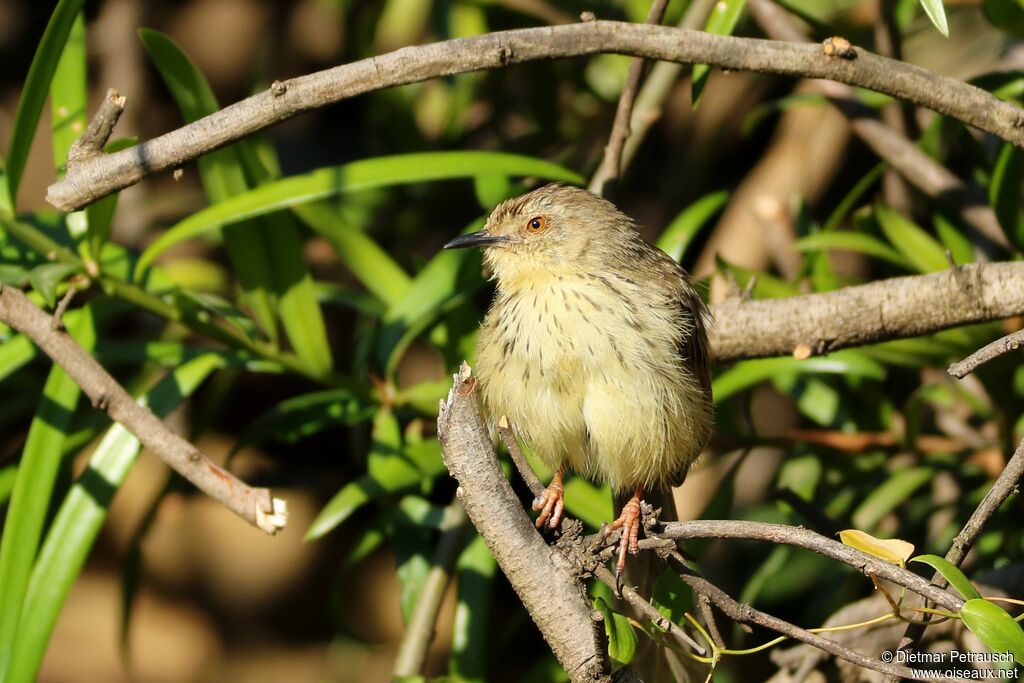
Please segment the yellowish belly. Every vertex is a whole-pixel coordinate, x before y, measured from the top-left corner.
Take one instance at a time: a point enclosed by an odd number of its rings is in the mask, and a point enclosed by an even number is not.
[[[622,305],[599,290],[584,290],[585,297],[575,292],[543,290],[512,302],[505,301],[490,314],[482,330],[477,351],[477,365],[485,406],[494,420],[505,414],[515,430],[552,469],[567,467],[593,479],[608,481],[617,491],[664,482],[697,456],[703,443],[701,420],[707,410],[695,381],[670,357],[675,351],[674,340],[652,338],[645,326],[616,315]]]

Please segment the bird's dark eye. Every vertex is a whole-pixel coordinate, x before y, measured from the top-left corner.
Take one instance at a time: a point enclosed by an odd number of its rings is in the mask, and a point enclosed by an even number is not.
[[[546,226],[546,219],[542,216],[537,216],[530,219],[527,223],[527,227],[528,231],[536,233],[542,231]]]

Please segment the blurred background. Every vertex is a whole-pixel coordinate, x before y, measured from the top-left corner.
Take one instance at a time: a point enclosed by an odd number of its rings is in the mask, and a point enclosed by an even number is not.
[[[128,98],[115,138],[149,139],[284,79],[411,45],[497,30],[576,21],[585,9],[604,19],[644,20],[647,0],[298,0],[89,0],[76,27],[54,84],[33,85],[80,102],[74,111],[47,103],[30,141],[15,120],[27,73],[53,9],[51,2],[0,2],[0,145],[28,150],[15,205],[20,223],[72,248],[79,258],[62,271],[40,271],[41,254],[8,226],[2,234],[2,282],[30,285],[43,302],[79,285],[72,309],[89,312],[97,355],[129,388],[140,393],[174,370],[183,395],[167,405],[169,423],[245,479],[288,499],[290,524],[270,539],[175,478],[157,458],[143,451],[95,528],[65,547],[87,561],[65,578],[66,602],[50,605],[57,620],[38,673],[39,681],[382,681],[391,679],[400,643],[432,570],[445,579],[436,632],[423,673],[457,680],[554,681],[566,679],[482,544],[453,504],[454,485],[442,470],[434,429],[437,405],[459,360],[471,357],[477,323],[492,294],[476,253],[438,254],[441,244],[480,221],[499,200],[549,180],[585,183],[600,163],[629,59],[608,55],[468,74],[369,94],[293,118],[215,158],[125,189],[106,218],[90,214],[87,232],[44,202],[71,139],[57,124],[78,126],[110,86]],[[866,92],[853,95],[971,187],[1001,232],[988,236],[887,168],[813,84],[771,76],[713,71],[694,88],[690,68],[658,69],[662,89],[640,97],[644,123],[615,199],[645,233],[701,279],[710,295],[785,296],[946,267],[947,249],[961,262],[1016,259],[1024,242],[1019,203],[1022,163],[1014,150],[961,124]],[[746,518],[806,525],[828,534],[852,526],[942,555],[1021,437],[1024,374],[1011,357],[958,384],[945,375],[945,365],[1019,325],[1016,319],[833,354],[827,367],[785,357],[716,367],[717,432],[714,443],[677,497],[684,518]],[[949,38],[938,32],[916,1],[811,0],[771,5],[811,40],[836,35],[1015,99],[1024,92],[1018,36],[1024,22],[1019,2],[946,1]],[[872,594],[872,584],[827,560],[794,549],[725,541],[688,547],[705,576],[744,601],[805,626],[819,625],[840,608]],[[4,327],[0,355],[0,514],[13,529],[10,504],[50,366]],[[220,230],[210,222],[198,239],[156,241],[181,221],[242,192],[258,205],[260,187],[328,167],[342,167],[342,188]],[[48,526],[74,494],[76,478],[95,460],[106,425],[80,400],[60,432],[61,466],[40,514]],[[1022,542],[1016,497],[983,536],[965,569],[1019,597]],[[755,37],[768,35],[757,3],[672,0],[665,21]],[[566,493],[569,512],[593,526],[613,517],[607,490],[574,478]],[[715,681],[768,680],[781,664],[766,652],[723,660]],[[121,290],[145,250],[155,257],[142,305]],[[690,597],[667,581],[656,598],[679,619]],[[736,649],[769,639],[725,626],[725,636]],[[839,680],[834,664],[816,662],[818,680]],[[196,321],[211,320],[229,332],[213,339]],[[160,300],[171,302],[184,324],[156,311]]]

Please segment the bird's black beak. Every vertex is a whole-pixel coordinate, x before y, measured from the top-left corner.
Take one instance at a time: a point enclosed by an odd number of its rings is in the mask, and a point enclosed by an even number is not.
[[[444,245],[443,249],[452,249],[474,247],[486,247],[509,242],[511,240],[508,236],[494,235],[484,230],[460,236],[455,238]]]

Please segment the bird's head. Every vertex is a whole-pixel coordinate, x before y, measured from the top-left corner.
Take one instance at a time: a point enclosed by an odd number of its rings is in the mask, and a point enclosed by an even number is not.
[[[489,217],[483,230],[455,238],[446,244],[444,248],[483,247],[485,261],[502,285],[514,285],[516,281],[559,276],[590,270],[636,235],[632,221],[618,210],[612,203],[585,190],[560,184],[551,184],[506,201],[497,206]]]

